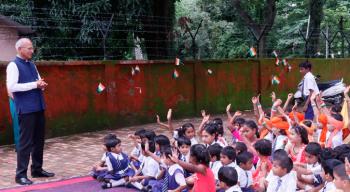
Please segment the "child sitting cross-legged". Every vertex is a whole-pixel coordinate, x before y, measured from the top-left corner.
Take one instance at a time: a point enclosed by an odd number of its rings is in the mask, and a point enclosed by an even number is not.
[[[108,170],[108,174],[104,176],[103,181],[104,179],[104,183],[100,186],[104,189],[124,185],[134,173],[134,172],[129,165],[130,162],[128,156],[124,153],[122,151],[121,144],[121,140],[117,138],[111,138],[106,141],[106,147],[109,152],[106,155],[106,163]]]
[[[130,184],[140,190],[146,190],[148,189],[148,185],[150,180],[155,180],[157,173],[159,169],[159,165],[157,161],[152,158],[146,151],[145,147],[146,146],[144,142],[142,144],[141,143],[142,153],[144,157],[139,170],[136,172],[135,176],[131,177],[129,180]],[[148,146],[148,150],[147,151],[151,151],[149,152],[154,153],[155,149],[155,145],[153,141],[147,141]]]

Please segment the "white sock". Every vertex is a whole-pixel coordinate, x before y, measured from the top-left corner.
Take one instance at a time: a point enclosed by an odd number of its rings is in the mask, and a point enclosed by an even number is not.
[[[135,187],[140,190],[144,187],[143,186],[141,183],[137,182],[132,182],[131,184]]]
[[[122,185],[126,183],[125,180],[126,179],[121,178],[123,179],[115,180],[110,180],[110,182],[112,185],[112,187],[116,187]]]

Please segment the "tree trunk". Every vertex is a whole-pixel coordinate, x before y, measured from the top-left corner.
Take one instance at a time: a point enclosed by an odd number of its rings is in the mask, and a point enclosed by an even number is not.
[[[265,0],[265,4],[264,8],[263,13],[264,18],[262,23],[259,23],[253,20],[251,16],[242,8],[240,0],[233,0],[232,2],[234,7],[235,7],[236,14],[242,19],[245,24],[253,34],[256,41],[259,46],[258,49],[259,57],[263,57],[267,55],[267,51],[266,46],[267,37],[274,23],[277,11],[276,8],[276,0]]]
[[[309,2],[310,22],[309,37],[307,37],[309,42],[307,48],[307,53],[308,57],[313,57],[319,50],[319,46],[320,32],[321,32],[320,28],[323,17],[323,10],[324,0],[310,0]]]

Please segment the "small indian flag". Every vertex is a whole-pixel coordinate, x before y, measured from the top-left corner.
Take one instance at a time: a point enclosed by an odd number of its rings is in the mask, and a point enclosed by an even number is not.
[[[280,62],[280,59],[278,58],[276,58],[275,65],[278,66],[279,66]]]
[[[208,69],[207,71],[210,76],[213,72],[211,69]]]
[[[276,75],[272,77],[272,82],[271,80],[272,85],[276,85],[280,84],[280,80]]]
[[[283,59],[282,62],[284,66],[290,65],[289,64],[287,59]]]
[[[276,51],[274,50],[272,53],[272,55],[276,58],[278,58],[278,55]]]
[[[104,91],[105,90],[105,86],[101,83],[99,83],[97,89],[97,93],[100,93]]]
[[[180,65],[180,60],[181,59],[177,58],[175,60],[175,65],[178,66]]]
[[[175,69],[173,73],[173,78],[175,78],[175,79],[179,77],[179,72]]]
[[[249,50],[249,56],[251,57],[255,57],[257,53],[255,48],[253,47],[252,46]]]

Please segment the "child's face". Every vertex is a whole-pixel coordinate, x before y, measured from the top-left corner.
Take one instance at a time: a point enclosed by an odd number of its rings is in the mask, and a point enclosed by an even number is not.
[[[244,163],[240,163],[239,167],[240,166],[243,170],[251,170],[253,166],[253,159],[250,159],[248,162]]]
[[[227,165],[233,162],[232,161],[232,160],[227,157],[226,155],[220,154],[220,160],[223,165]]]
[[[245,125],[242,127],[242,134],[243,134],[247,137],[245,138],[252,139],[254,138],[256,133],[255,134],[255,129],[252,129],[248,127]]]
[[[348,182],[350,181],[342,180],[334,171],[333,175],[334,173],[334,178],[333,182],[335,185],[337,189],[341,189],[344,190],[345,188],[346,182]]]
[[[103,151],[107,152],[108,151],[106,146],[104,144],[102,147]]]
[[[202,133],[202,139],[204,143],[209,145],[213,143],[215,140],[215,135],[211,135],[204,130]]]
[[[239,123],[235,123],[234,125],[233,123],[234,129],[239,130],[240,130],[241,126]]]
[[[305,158],[307,163],[309,164],[313,164],[317,162],[318,160],[318,158],[317,157],[306,152],[305,153]]]
[[[290,131],[289,138],[289,139],[292,144],[301,143],[301,137],[296,133],[295,129],[293,129]]]
[[[272,170],[274,174],[275,175],[281,177],[285,175],[286,173],[287,175],[287,170],[286,168],[282,168],[280,165],[280,162],[278,161],[273,161],[273,165]]]
[[[118,154],[122,152],[122,150],[121,143],[117,144],[116,146],[111,148],[111,150],[113,153],[117,153]]]
[[[135,138],[137,143],[141,143],[142,141],[140,137],[140,136],[135,135]]]
[[[190,146],[184,144],[180,146],[179,149],[180,153],[184,155],[187,155],[190,149]]]
[[[185,136],[190,139],[193,139],[191,138],[195,137],[195,130],[191,127],[189,128],[187,128],[185,132]]]
[[[302,75],[305,75],[308,71],[309,73],[309,70],[303,67],[300,67],[299,70]]]
[[[156,143],[155,144],[155,151],[160,151],[160,145]]]

